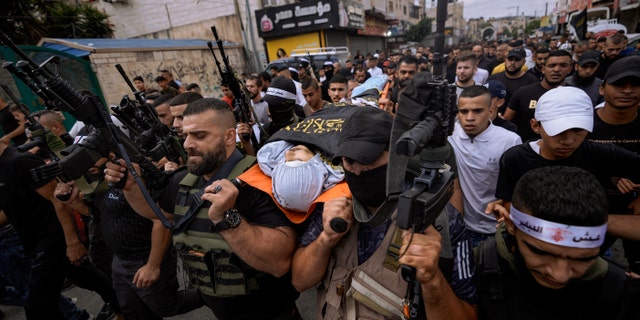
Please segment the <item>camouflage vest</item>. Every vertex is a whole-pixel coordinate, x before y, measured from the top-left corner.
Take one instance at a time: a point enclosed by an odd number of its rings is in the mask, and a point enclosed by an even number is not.
[[[219,297],[228,297],[248,294],[249,292],[258,288],[257,278],[261,273],[251,268],[237,256],[219,233],[215,233],[210,230],[212,223],[208,216],[208,206],[203,206],[196,212],[196,216],[184,232],[173,236],[173,241],[177,251],[183,260],[183,266],[188,277],[186,282],[192,287],[199,288],[205,295]],[[189,211],[191,195],[200,190],[192,188],[200,177],[189,173],[180,181],[175,210],[175,218],[177,222]],[[232,179],[236,177],[255,163],[255,157],[246,156],[234,166],[227,178]]]

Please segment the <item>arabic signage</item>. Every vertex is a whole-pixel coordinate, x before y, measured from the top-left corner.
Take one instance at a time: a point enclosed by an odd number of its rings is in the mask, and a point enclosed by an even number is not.
[[[266,38],[270,37],[295,34],[332,28],[338,26],[338,5],[337,0],[317,0],[275,7],[270,7],[260,10],[255,11],[258,29],[260,37]]]
[[[381,36],[386,36],[388,26],[387,22],[383,19],[370,15],[366,15],[365,20],[365,25],[364,30],[358,30],[358,35]]]
[[[364,6],[360,3],[355,2],[353,1],[346,0],[342,1],[339,1],[339,5],[340,19],[339,23],[340,27],[346,28],[363,29],[365,24],[365,13]]]

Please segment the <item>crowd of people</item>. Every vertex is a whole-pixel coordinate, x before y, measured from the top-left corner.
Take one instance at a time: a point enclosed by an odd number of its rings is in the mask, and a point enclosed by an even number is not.
[[[181,142],[187,157],[153,159],[151,168],[132,165],[112,154],[100,154],[80,180],[37,179],[31,171],[88,145],[87,140],[101,138],[100,127],[82,123],[66,132],[62,113],[47,110],[34,113],[0,99],[0,120],[4,134],[0,142],[0,303],[24,306],[27,319],[87,319],[91,317],[60,293],[66,281],[98,293],[106,304],[95,319],[158,319],[183,314],[206,305],[217,319],[302,319],[295,301],[305,289],[318,292],[313,314],[319,319],[640,319],[640,118],[640,56],[626,49],[625,34],[618,33],[601,40],[590,34],[581,41],[546,38],[467,44],[447,48],[442,72],[434,72],[433,53],[428,46],[355,55],[344,62],[328,61],[317,71],[309,61],[300,60],[297,67],[277,63],[268,71],[243,76],[250,121],[241,122],[230,83],[221,83],[221,98],[204,98],[196,85],[184,86],[165,69],[155,79],[159,89],[147,89],[141,76],[133,79],[138,92],[144,92],[161,125]],[[429,105],[435,95],[427,89],[435,74],[447,81],[456,106],[449,134],[425,152],[432,152],[428,165],[396,173],[394,131],[414,109]],[[412,192],[426,179],[447,179],[447,198],[438,206],[430,206],[419,214],[438,216],[423,229],[399,228],[408,207],[387,192],[394,175],[404,182],[403,191]],[[62,141],[64,149],[53,152],[43,145],[18,149],[29,140],[27,133],[37,124]],[[151,169],[163,172],[162,186],[142,180]],[[613,258],[611,246],[622,238],[624,261]],[[128,130],[126,121],[113,117],[114,126]],[[433,195],[430,185],[417,193]],[[429,120],[448,121],[443,114]],[[134,129],[124,133],[135,141]]]

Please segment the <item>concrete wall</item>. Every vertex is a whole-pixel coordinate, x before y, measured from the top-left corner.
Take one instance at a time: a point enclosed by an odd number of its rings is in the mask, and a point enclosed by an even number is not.
[[[132,99],[131,91],[115,68],[115,64],[121,64],[130,79],[139,75],[145,79],[145,86],[157,88],[157,84],[153,81],[162,69],[169,69],[175,78],[185,84],[198,83],[203,92],[203,95],[216,98],[222,96],[219,86],[221,79],[213,58],[208,48],[188,50],[143,51],[135,52],[101,53],[92,53],[90,59],[103,91],[105,99],[109,105],[119,103],[124,94],[129,94]],[[238,75],[246,70],[241,46],[233,48],[225,48],[225,52],[229,58],[229,62]],[[218,59],[221,59],[217,50]]]

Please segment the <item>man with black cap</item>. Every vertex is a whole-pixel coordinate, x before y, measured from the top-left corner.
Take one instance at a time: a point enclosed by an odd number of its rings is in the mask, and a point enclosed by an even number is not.
[[[333,77],[334,73],[334,67],[332,62],[330,61],[325,61],[323,65],[324,75],[325,73],[325,79],[321,81],[322,97],[323,100],[327,101],[331,101],[331,97],[329,95],[328,90],[331,79]]]
[[[269,104],[268,109],[272,120],[266,128],[268,133],[272,134],[288,125],[295,124],[301,119],[305,117],[304,112],[302,107],[296,103],[296,87],[292,79],[280,76],[272,79],[271,83],[263,99],[263,100]]]
[[[516,40],[518,41],[513,41],[508,44],[508,54],[515,54],[519,57],[521,57],[524,61],[527,57],[527,52],[523,49],[522,44],[523,44],[521,40]],[[507,61],[505,57],[505,61],[501,63],[496,65],[491,72],[492,75],[506,70],[506,65]],[[527,72],[528,68],[524,62],[522,68]]]
[[[596,109],[594,116],[594,130],[586,137],[590,141],[617,145],[640,155],[640,117],[638,117],[638,106],[640,102],[640,56],[629,56],[621,59],[613,63],[607,71],[604,81],[600,87],[600,92],[604,97],[604,102],[601,107]],[[610,213],[629,213],[640,214],[640,201],[636,193],[622,194],[612,185],[607,191],[609,197]],[[625,255],[629,263],[630,269],[640,275],[640,243],[623,240]],[[618,184],[623,184],[630,190],[640,187],[632,182],[625,179],[619,179]]]
[[[297,66],[298,78],[298,79],[300,83],[304,82],[306,79],[311,77],[311,76],[308,71],[309,66],[309,62],[307,60],[301,59]]]
[[[520,88],[527,85],[535,83],[540,81],[535,77],[524,69],[526,55],[524,50],[520,48],[516,48],[509,52],[505,61],[505,71],[493,74],[486,80],[500,81],[506,88],[505,103],[498,108],[498,113],[504,114],[506,106],[508,105],[512,95]]]
[[[317,285],[318,293],[317,318],[332,319],[383,319],[403,317],[403,298],[407,292],[407,285],[394,262],[416,267],[416,280],[421,284],[422,302],[430,319],[475,319],[475,290],[473,283],[474,266],[469,258],[472,254],[461,216],[450,204],[436,220],[435,226],[429,226],[424,234],[405,231],[402,235],[402,241],[393,241],[394,236],[401,238],[396,223],[395,203],[385,201],[385,190],[391,128],[393,119],[391,115],[380,108],[364,106],[358,108],[344,123],[333,163],[341,162],[344,168],[346,181],[354,198],[338,198],[325,203],[323,213],[310,216],[309,226],[300,239],[300,246],[294,255],[292,266],[292,282],[299,292]],[[331,226],[331,220],[339,217],[348,223],[346,230],[334,230]],[[401,258],[388,256],[391,243],[400,247]],[[441,253],[450,251],[453,260],[441,257]],[[452,264],[445,267],[442,261],[447,261]]]
[[[175,88],[170,86],[168,81],[164,76],[160,75],[155,78],[155,80],[160,88],[160,93],[164,95],[165,94],[170,94],[168,95],[176,96],[180,94],[180,92],[176,89]]]
[[[605,100],[599,91],[602,80],[596,77],[595,73],[599,65],[599,58],[600,52],[590,50],[582,53],[579,58],[578,62],[574,64],[575,72],[573,75],[567,77],[564,85],[577,87],[585,91],[591,99],[594,107]]]
[[[483,85],[489,89],[491,96],[491,115],[490,119],[495,126],[499,126],[512,132],[517,133],[517,126],[510,121],[506,120],[499,116],[499,109],[505,105],[505,98],[507,94],[507,90],[505,86],[500,81],[496,80],[490,80]]]

